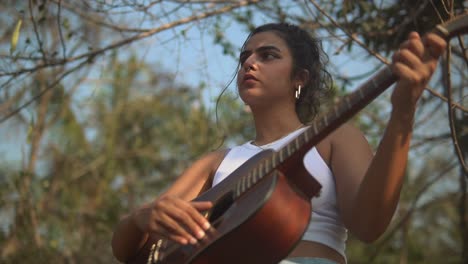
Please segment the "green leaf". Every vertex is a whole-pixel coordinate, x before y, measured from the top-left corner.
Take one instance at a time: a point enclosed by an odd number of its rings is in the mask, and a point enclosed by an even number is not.
[[[32,141],[33,126],[31,125],[28,126],[27,136],[27,140],[26,140],[29,145]]]
[[[17,23],[11,39],[10,54],[12,54],[16,49],[16,48],[18,41],[21,27],[22,23],[22,19],[19,19]]]

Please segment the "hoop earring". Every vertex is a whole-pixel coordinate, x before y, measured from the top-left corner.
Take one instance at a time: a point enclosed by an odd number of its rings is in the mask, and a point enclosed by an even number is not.
[[[295,92],[295,98],[298,99],[299,99],[301,91],[301,87],[302,89],[301,85],[298,85],[298,87]]]

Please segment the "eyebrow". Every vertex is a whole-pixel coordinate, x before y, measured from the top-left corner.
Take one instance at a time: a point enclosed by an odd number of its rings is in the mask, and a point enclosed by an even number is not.
[[[278,47],[271,45],[265,45],[267,46],[262,46],[257,48],[257,49],[254,50],[257,52],[259,52],[269,50],[274,50],[278,52],[282,52],[281,51]],[[245,54],[252,52],[249,50],[243,50],[242,52],[241,50],[240,57]]]

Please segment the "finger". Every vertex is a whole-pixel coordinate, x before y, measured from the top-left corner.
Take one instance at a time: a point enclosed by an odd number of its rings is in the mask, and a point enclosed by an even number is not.
[[[155,218],[158,222],[158,223],[162,225],[167,229],[177,234],[185,237],[189,241],[193,241],[194,237],[190,234],[188,232],[182,225],[187,218],[189,218],[188,214],[187,214],[175,205],[176,200],[172,199],[166,199],[166,202],[162,202],[158,203],[158,212],[159,212]]]
[[[194,212],[193,218],[194,216],[194,219],[203,229],[208,230],[211,226],[208,220],[203,216],[200,213],[196,214]],[[213,206],[212,202],[192,202],[191,204],[198,212],[202,212],[211,209]]]
[[[184,245],[188,244],[188,242],[186,238],[185,237],[171,234],[170,234],[167,236],[166,237],[180,244]],[[191,244],[195,244],[196,243],[196,239],[195,241]]]
[[[428,58],[433,58],[438,59],[440,56],[445,50],[447,46],[447,44],[446,40],[436,34],[432,33],[430,33],[423,37],[423,43],[425,47]]]
[[[400,45],[399,50],[399,51],[404,50],[408,50],[415,54],[416,56],[421,57],[424,55],[425,48],[422,40],[416,32],[412,32],[407,40]]]
[[[421,38],[418,32],[414,31],[411,31],[408,36],[408,39],[419,39]]]
[[[184,242],[189,242],[193,244],[197,242],[197,240],[180,224],[176,221],[173,219],[171,215],[162,214],[156,219],[157,223],[165,230],[162,232],[165,232],[167,236],[183,237],[186,241]]]
[[[412,84],[413,85],[426,85],[429,78],[431,74],[430,73],[428,69],[428,67],[423,67],[417,71],[410,67],[406,64],[398,62],[396,62],[395,64],[394,62],[392,69],[396,76],[398,76],[400,80],[404,80],[404,81]]]
[[[213,203],[209,201],[193,201],[195,202],[191,202],[192,206],[198,210],[201,211],[210,209],[213,205]]]
[[[423,66],[423,64],[420,57],[419,57],[414,53],[407,49],[404,49],[397,52],[393,55],[393,60],[395,63],[399,63],[407,65],[408,67],[416,70]]]
[[[188,203],[184,201],[180,200],[174,200],[175,205],[172,209],[168,211],[169,216],[175,219],[180,223],[187,227],[191,233],[193,235],[201,239],[205,236],[205,232],[203,232],[202,227],[194,218],[200,217],[204,217],[194,208]]]
[[[189,241],[188,241],[186,237],[174,234],[167,230],[161,225],[159,225],[155,224],[154,233],[155,233],[162,236],[162,237],[170,239],[177,243],[184,245],[188,244]]]

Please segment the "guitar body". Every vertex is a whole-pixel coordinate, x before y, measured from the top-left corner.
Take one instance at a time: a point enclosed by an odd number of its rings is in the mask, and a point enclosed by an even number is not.
[[[305,195],[279,170],[274,170],[257,182],[245,185],[245,191],[238,195],[231,191],[232,184],[238,182],[241,177],[262,159],[270,157],[273,151],[263,151],[249,160],[224,180],[198,197],[196,201],[211,201],[214,205],[207,217],[212,225],[211,229],[206,232],[206,236],[195,245],[181,245],[169,240],[161,240],[160,245],[155,249],[158,238],[150,237],[149,242],[153,247],[149,255],[138,256],[130,263],[193,264],[213,263],[234,264],[242,263],[247,264],[268,263],[275,264],[285,258],[300,240],[309,223],[311,210],[310,198]],[[307,177],[313,180],[311,176],[306,173]],[[321,189],[318,184],[316,190]]]

